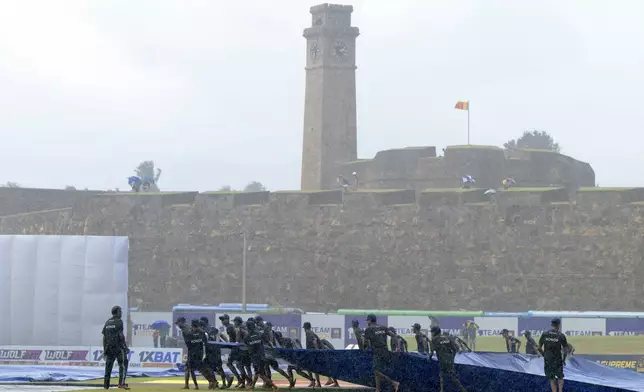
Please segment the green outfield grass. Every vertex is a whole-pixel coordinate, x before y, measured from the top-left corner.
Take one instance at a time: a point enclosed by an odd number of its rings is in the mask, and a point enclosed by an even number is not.
[[[182,387],[184,382],[183,377],[176,377],[154,378],[142,377],[140,378],[131,378],[127,381],[132,390],[147,392],[158,391],[174,391],[178,390]],[[310,390],[309,388],[305,388],[309,382],[305,380],[298,380],[296,387],[290,390],[296,392]],[[281,389],[289,389],[286,382],[280,375],[273,375],[272,379],[276,382]],[[198,375],[198,381],[200,390],[207,390],[208,386],[208,382],[202,377]],[[102,385],[103,379],[82,382],[83,385],[90,384]],[[338,389],[332,389],[335,391],[356,390],[355,386],[351,388],[342,387]],[[262,382],[259,379],[256,390],[263,390],[261,387]],[[81,391],[96,391],[96,389],[89,388]],[[190,381],[190,388],[194,389],[193,381]],[[326,377],[321,377],[322,384],[326,381]],[[235,381],[230,389],[233,390],[236,383]],[[117,381],[113,377],[112,382]],[[217,377],[218,381],[221,378]]]

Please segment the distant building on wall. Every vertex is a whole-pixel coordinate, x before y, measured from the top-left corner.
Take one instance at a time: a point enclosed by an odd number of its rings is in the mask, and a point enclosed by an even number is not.
[[[595,173],[589,164],[558,153],[544,150],[505,150],[492,146],[450,146],[445,149],[444,156],[437,157],[435,147],[414,147],[379,151],[374,158],[359,160],[341,165],[339,170],[340,174],[349,175],[354,172],[359,173],[361,188],[393,189],[459,188],[462,175],[471,175],[476,178],[476,186],[483,188],[498,188],[505,177],[512,177],[520,187],[539,187],[558,186],[573,187],[586,186],[590,187],[595,186]]]
[[[352,6],[327,4],[311,7],[312,25],[304,30],[306,41],[306,76],[301,185],[302,190],[336,189],[342,187],[336,180],[339,174],[349,179],[356,172],[362,188],[390,189],[395,188],[419,189],[459,187],[461,176],[468,174],[474,176],[479,187],[498,187],[505,177],[515,178],[518,186],[538,187],[555,185],[562,186],[595,186],[595,174],[590,165],[561,154],[540,150],[506,150],[491,146],[454,146],[446,148],[444,156],[438,157],[434,146],[399,148],[381,151],[372,159],[357,159],[356,78],[356,39],[359,34],[358,28],[351,26]]]

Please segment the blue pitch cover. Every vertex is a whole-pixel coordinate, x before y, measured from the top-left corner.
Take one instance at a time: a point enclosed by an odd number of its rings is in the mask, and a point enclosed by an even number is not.
[[[494,353],[463,353],[456,356],[456,370],[461,383],[470,391],[483,392],[495,391],[506,392],[549,391],[549,383],[543,372],[543,358],[520,354]],[[294,350],[278,349],[279,356],[292,363],[325,376],[331,376],[347,382],[373,387],[375,386],[372,370],[371,353],[357,350]],[[624,392],[629,391],[644,392],[644,375],[628,370],[610,368],[584,359],[571,357],[564,369],[566,379],[565,384],[566,391],[575,392]],[[439,390],[439,366],[436,360],[416,353],[393,353],[394,358],[389,368],[385,369],[386,374],[401,383],[400,392],[430,392]],[[446,391],[458,390],[446,379]]]

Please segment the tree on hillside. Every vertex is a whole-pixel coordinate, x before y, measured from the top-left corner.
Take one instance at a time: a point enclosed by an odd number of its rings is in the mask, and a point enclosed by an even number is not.
[[[262,192],[267,190],[265,186],[261,183],[256,181],[251,182],[245,186],[244,191],[245,192]]]
[[[225,185],[218,189],[219,192],[231,192],[233,191],[230,185]]]
[[[155,166],[154,162],[150,160],[151,161],[144,161],[139,164],[135,170],[138,177],[142,179],[146,178],[150,178],[154,179],[155,184],[157,182],[161,174],[161,169],[156,169],[155,173]]]
[[[21,185],[15,182],[8,181],[4,184],[0,185],[0,187],[11,188],[21,188]]]
[[[509,141],[504,144],[504,148],[508,149],[521,148],[541,149],[554,151],[556,152],[560,152],[560,147],[548,133],[544,131],[539,131],[535,129],[531,131],[524,131],[521,137]]]
[[[68,191],[76,191],[76,188],[74,186],[68,185],[63,188]]]
[[[146,191],[146,184],[149,184],[149,188],[147,191],[155,192],[159,192],[158,183],[161,173],[161,169],[157,168],[155,173],[155,166],[154,162],[150,160],[151,161],[144,161],[139,164],[135,170],[136,174],[141,180],[143,184],[142,190]]]

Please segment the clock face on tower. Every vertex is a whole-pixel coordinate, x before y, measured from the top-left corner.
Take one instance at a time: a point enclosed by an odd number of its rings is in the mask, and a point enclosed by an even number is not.
[[[309,50],[309,53],[312,61],[315,62],[319,59],[320,55],[320,47],[318,43],[312,43]]]
[[[341,59],[345,59],[348,58],[349,52],[349,51],[348,47],[346,43],[342,41],[336,41],[333,48],[333,55],[337,58]]]

